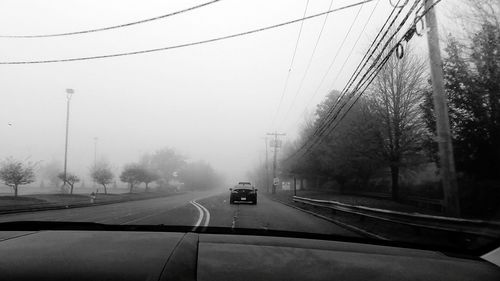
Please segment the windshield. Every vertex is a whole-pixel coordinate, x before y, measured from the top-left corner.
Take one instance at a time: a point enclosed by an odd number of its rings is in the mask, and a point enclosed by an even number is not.
[[[444,246],[454,250],[491,249],[500,236],[500,3],[492,0],[430,1],[347,0],[209,1],[65,1],[59,0],[48,3],[9,1],[0,9],[0,161],[0,222],[33,221],[96,222],[106,224],[164,225],[264,229],[415,243],[424,247]]]

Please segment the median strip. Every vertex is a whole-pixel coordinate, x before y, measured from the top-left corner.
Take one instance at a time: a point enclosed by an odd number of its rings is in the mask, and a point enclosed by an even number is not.
[[[97,206],[104,205],[121,203],[133,201],[154,199],[157,198],[166,197],[183,193],[150,193],[145,196],[141,196],[142,194],[137,197],[128,196],[128,194],[120,194],[128,197],[112,200],[114,199],[107,199],[109,200],[99,202],[99,201],[92,203],[90,203],[90,198],[88,202],[78,201],[73,203],[61,202],[50,202],[42,203],[46,206],[40,205],[30,207],[29,205],[24,208],[8,209],[4,210],[0,210],[0,215],[5,215],[19,213],[33,212],[55,210],[67,209],[87,207]],[[139,194],[135,194],[132,196],[136,196]]]

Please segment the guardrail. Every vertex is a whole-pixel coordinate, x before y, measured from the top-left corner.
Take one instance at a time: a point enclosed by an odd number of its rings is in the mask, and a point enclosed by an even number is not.
[[[496,221],[475,220],[452,217],[436,216],[417,213],[409,213],[361,206],[357,206],[334,201],[316,199],[294,196],[293,201],[302,203],[318,207],[328,208],[337,211],[353,214],[378,220],[421,228],[436,230],[469,234],[498,239],[500,236],[500,222]]]

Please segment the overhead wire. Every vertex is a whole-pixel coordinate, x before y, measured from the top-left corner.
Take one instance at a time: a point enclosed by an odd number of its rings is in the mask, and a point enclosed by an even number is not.
[[[354,101],[344,113],[339,120],[336,125],[332,127],[329,131],[332,132],[345,117],[366,90],[374,79],[376,78],[376,76],[380,71],[385,63],[390,57],[397,49],[400,45],[402,41],[407,40],[404,35],[402,36],[391,49],[386,56],[383,61],[379,66],[374,75],[370,78],[370,82],[369,83],[365,83],[364,89],[360,92]],[[438,3],[442,1],[443,0],[438,0],[435,2],[420,15],[419,15],[415,18],[413,26],[414,26],[426,15],[428,11],[435,7]],[[406,35],[409,30],[410,32],[412,27],[410,27],[405,34]],[[425,2],[427,0],[423,0],[425,4]]]
[[[380,58],[384,51],[387,47],[392,39],[394,38],[417,6],[421,0],[416,0],[393,34],[387,39],[385,44],[382,48],[382,50],[379,54],[375,60],[359,81],[358,84],[348,97],[346,101],[341,105],[337,111],[337,113],[333,116],[332,120],[335,120],[340,112],[345,106],[350,99],[354,96],[359,85],[365,78],[375,66],[375,65]],[[352,81],[346,85],[343,90],[341,96],[345,96],[347,93],[349,88],[358,76],[360,72],[359,71],[353,79],[349,81]],[[390,29],[394,22],[394,20],[384,34],[381,39],[388,33],[391,29]],[[398,3],[395,7],[400,9],[399,13],[396,15],[396,19],[402,10],[402,8],[398,8]],[[381,40],[374,49],[375,51],[379,44],[383,41]],[[334,112],[334,107],[331,108],[330,113]],[[366,63],[372,57],[368,57]],[[326,123],[323,127],[329,127]],[[405,5],[409,2],[405,0]]]
[[[295,58],[300,40],[301,35],[304,21],[301,21],[300,27],[299,30],[294,49],[289,68],[288,69],[287,75],[283,89],[280,98],[277,109],[275,115],[273,119],[273,125],[279,113],[284,97],[286,93],[291,73]],[[306,0],[306,5],[304,9],[303,16],[302,18],[305,18],[309,4],[309,0]]]
[[[327,11],[315,14],[298,19],[288,21],[264,27],[238,33],[213,38],[209,39],[174,45],[158,48],[135,51],[111,54],[91,56],[60,59],[35,60],[13,61],[0,61],[1,66],[2,65],[31,64],[57,63],[90,60],[109,58],[126,56],[150,53],[182,48],[210,43],[229,39],[248,35],[273,29],[318,17],[343,10],[358,6],[376,0],[366,0],[362,1]]]
[[[355,70],[342,90],[334,105],[330,107],[328,111],[325,119],[328,120],[332,115],[342,99],[343,99],[348,92],[348,90],[352,85],[369,61],[382,42],[401,13],[403,9],[399,7],[399,2],[403,0],[398,0],[397,5],[393,9],[391,13],[386,21],[373,41],[370,47],[363,57]],[[391,17],[393,13],[396,9],[399,9],[398,13],[394,17],[387,27],[386,26]],[[378,38],[378,42],[374,48],[370,51],[371,48],[377,40]],[[379,38],[380,35],[385,27],[386,29],[383,35]],[[319,127],[321,128],[316,129],[320,131],[324,128]],[[371,68],[369,68],[365,74],[369,72]],[[335,114],[332,118],[336,118]],[[325,123],[321,126],[325,126]],[[367,56],[368,52],[370,54]],[[373,67],[373,63],[371,67]]]
[[[348,55],[344,61],[343,65],[342,65],[333,81],[331,86],[330,89],[333,89],[333,87],[337,80],[340,74],[343,70],[348,60],[352,54],[359,41],[372,17],[380,1],[381,0],[377,0],[377,1],[372,10],[356,40]],[[299,121],[300,119],[305,113],[310,104],[318,92],[320,87],[327,75],[330,69],[329,67],[329,69],[325,75],[324,75],[322,80],[320,84],[313,95],[311,97],[305,107],[303,111],[296,120],[292,124],[292,125],[296,125]],[[392,14],[388,17],[392,16]],[[337,53],[335,57],[336,57],[338,53]]]
[[[360,80],[354,91],[352,96],[359,92],[359,93],[355,100],[350,105],[348,109],[344,111],[341,117],[337,123],[332,126],[326,126],[326,133],[321,133],[324,135],[329,135],[340,123],[367,89],[371,83],[397,48],[400,43],[405,39],[404,35],[402,38],[397,41],[394,45],[387,53],[380,63],[376,66],[374,71],[369,74],[367,80]],[[387,41],[382,50],[377,57],[373,66],[378,62],[381,56],[385,50],[387,46],[402,27],[405,22],[416,6],[419,1],[416,1],[415,5],[410,9],[410,11],[394,33]],[[318,138],[316,143],[320,143],[325,139]],[[341,113],[343,106],[337,111]],[[330,122],[332,125],[335,119]],[[361,91],[357,91],[363,87],[364,87]],[[348,101],[343,104],[346,105]],[[369,73],[368,71],[365,75]]]
[[[333,89],[335,84],[338,79],[338,78],[344,69],[348,61],[356,47],[359,41],[372,17],[377,7],[380,0],[378,0],[374,6],[370,14],[362,28],[362,29],[357,38],[354,44],[341,67],[337,73],[337,74],[331,84],[330,89]]]
[[[325,80],[336,61],[336,60],[346,41],[349,36],[352,29],[356,22],[363,7],[363,5],[361,5],[356,14],[348,30],[343,39],[339,48],[338,48],[336,53],[327,70],[320,81],[317,88],[316,89],[313,96],[315,96],[323,84]]]
[[[285,116],[284,120],[286,120],[291,110],[295,103],[297,97],[299,93],[302,88],[303,84],[311,66],[313,58],[315,54],[321,38],[329,15],[327,14],[325,17],[323,22],[312,52],[307,64],[306,69],[300,81],[299,86],[292,101],[292,103],[287,112]],[[329,10],[331,9],[334,1],[335,0],[331,0],[328,9]]]
[[[122,24],[111,26],[99,28],[84,30],[69,32],[49,34],[29,35],[0,35],[0,38],[19,38],[17,39],[41,38],[56,37],[69,36],[85,34],[104,31],[122,28],[154,21],[159,20],[187,12],[210,5],[221,1],[223,0],[214,0],[207,2],[187,8],[181,10],[158,16],[151,18],[141,20]]]
[[[370,72],[378,62],[381,56],[394,36],[397,34],[413,11],[416,6],[420,1],[416,1],[410,10],[390,38],[386,42],[379,54],[370,67],[359,81],[355,88],[354,93],[358,90],[362,82],[364,82],[364,86],[366,86],[360,94],[350,106],[348,110],[350,110],[354,104],[364,92],[376,75],[380,70],[383,66],[389,57],[394,51],[399,43],[403,40],[405,36],[402,37],[395,46],[393,46],[389,53],[382,61],[373,72]],[[286,161],[298,155],[309,144],[306,153],[314,146],[315,146],[318,140],[320,141],[323,140],[318,137],[324,135],[324,130],[332,127],[329,126],[335,121],[337,115],[333,116],[333,120],[331,116],[327,116],[320,126],[316,128],[315,132],[311,136],[297,151],[285,159]],[[377,45],[374,49],[375,51],[380,44],[394,22],[393,20],[382,37]],[[342,92],[346,91],[348,86],[352,85],[352,83],[348,83]],[[348,111],[345,111],[341,118],[342,119],[345,117]],[[370,73],[369,80],[365,80],[366,76]],[[369,59],[369,57],[362,66],[364,67]],[[400,8],[396,4],[395,8]],[[339,122],[334,126],[338,126]],[[372,47],[373,43],[377,40],[373,40]],[[371,55],[370,53],[370,58],[373,53],[373,50]],[[356,76],[361,72],[361,69]],[[342,108],[336,112],[338,113]],[[368,51],[365,55],[366,58]],[[366,81],[370,81],[367,84]],[[395,19],[398,17],[396,15]],[[384,29],[382,27],[381,31]],[[387,18],[390,19],[390,16]]]
[[[362,71],[380,45],[402,11],[402,7],[407,4],[408,0],[404,0],[405,4],[403,6],[399,6],[399,2],[403,0],[398,0],[397,5],[393,6],[393,10],[380,30],[367,51],[351,76],[339,95],[333,106],[328,109],[326,113],[325,121],[316,128],[315,134],[322,134],[325,128],[329,126],[329,120],[335,120],[340,112],[344,107],[345,103],[349,101],[354,92],[351,92],[346,101],[337,109],[337,108],[342,100],[347,94],[349,89]],[[387,27],[383,35],[379,38],[380,35],[393,15],[395,10],[398,10],[398,12]],[[365,75],[369,72],[375,63],[374,62],[365,73]],[[372,49],[371,48],[377,40],[378,39],[377,45]],[[365,76],[363,76],[359,83],[363,80]],[[415,4],[420,1],[421,0],[416,0]],[[370,54],[367,58],[368,52]]]
[[[322,77],[318,86],[309,100],[302,114],[304,114],[307,108],[312,101],[316,96],[318,93],[321,86],[324,82],[336,60],[348,37],[359,15],[362,8],[362,4],[360,8],[359,8],[357,13],[343,39],[338,49],[325,73]]]

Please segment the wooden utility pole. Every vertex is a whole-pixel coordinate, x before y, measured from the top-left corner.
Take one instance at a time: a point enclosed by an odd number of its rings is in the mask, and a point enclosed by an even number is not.
[[[274,194],[276,193],[276,189],[277,183],[276,181],[277,177],[277,154],[278,150],[281,145],[280,141],[278,138],[278,136],[284,136],[287,134],[281,133],[277,133],[276,131],[273,133],[267,133],[267,135],[275,136],[274,137],[274,141],[272,144],[273,148],[274,146],[273,166],[273,177],[272,194]]]
[[[296,177],[294,174],[293,178],[294,186],[294,196],[298,195],[297,194],[296,183]]]
[[[436,117],[436,124],[437,140],[439,148],[440,172],[442,180],[442,184],[444,193],[445,210],[448,215],[455,216],[460,216],[459,198],[451,136],[448,113],[447,100],[444,89],[442,61],[440,51],[437,21],[435,11],[433,7],[434,0],[424,0],[426,13],[425,18],[427,29],[427,38],[431,72],[432,77],[433,95],[434,110]]]
[[[269,179],[269,167],[268,150],[268,138],[264,136],[266,152],[265,163],[265,179],[266,189],[268,193],[270,192]]]

